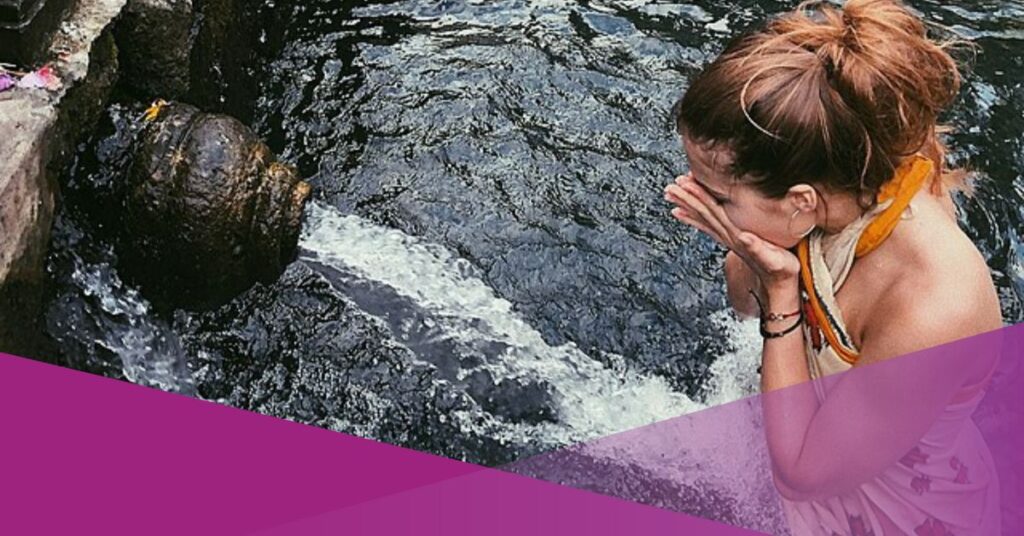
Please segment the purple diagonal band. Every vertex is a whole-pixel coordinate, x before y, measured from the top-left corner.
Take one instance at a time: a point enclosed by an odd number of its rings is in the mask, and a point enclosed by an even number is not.
[[[420,534],[565,534],[583,530],[594,535],[630,533],[736,535],[754,534],[747,530],[500,471],[311,427],[0,353],[0,534],[254,534]]]

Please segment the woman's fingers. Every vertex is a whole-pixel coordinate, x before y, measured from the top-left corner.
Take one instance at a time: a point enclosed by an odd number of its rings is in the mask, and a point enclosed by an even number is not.
[[[735,226],[725,213],[722,207],[706,190],[702,185],[694,180],[691,173],[687,173],[676,178],[676,184],[695,195],[708,207],[711,214],[716,218],[727,233],[727,235],[735,238],[742,230]]]
[[[665,195],[666,200],[676,205],[682,214],[707,226],[707,223],[703,221],[703,219],[696,211],[692,209],[688,203],[673,193],[673,192],[666,188]]]
[[[721,237],[714,231],[710,227],[701,217],[687,210],[685,206],[678,206],[672,209],[671,213],[673,217],[686,224],[696,228],[702,232],[708,235],[717,242],[722,243]]]
[[[741,232],[729,219],[719,203],[712,198],[701,185],[694,180],[691,172],[677,176],[673,184],[665,186],[666,199],[678,205],[683,210],[682,214],[691,220],[699,224],[703,231],[711,236],[728,249],[734,249],[735,238]]]
[[[711,211],[711,209],[699,198],[688,190],[673,184],[666,188],[676,197],[682,200],[688,207],[691,211],[696,213],[722,240],[719,241],[726,247],[732,250],[732,238],[727,229]]]
[[[670,185],[665,188],[665,196],[666,200],[673,203],[682,210],[684,214],[707,225],[707,223],[697,210],[694,205],[692,200],[687,200],[680,196],[684,193],[678,187]]]
[[[675,183],[681,186],[691,182],[696,182],[693,178],[692,172],[687,172],[687,173],[677,176],[675,180]]]
[[[671,212],[674,217],[679,220],[698,229],[708,235],[717,242],[726,245],[722,237],[700,216],[687,209],[685,205],[674,208]]]
[[[673,216],[677,219],[685,223],[694,227],[708,235],[721,244],[721,238],[704,224],[684,214],[683,210],[679,208],[676,208],[671,211]]]
[[[665,192],[665,196],[666,200],[673,203],[685,208],[688,206],[684,201],[674,194],[672,190],[666,187]]]
[[[725,213],[724,209],[702,186],[691,178],[687,178],[681,188],[697,197],[708,208],[709,214],[713,219],[717,220],[718,225],[722,227],[724,234],[734,239],[741,232],[731,221]]]
[[[677,205],[671,212],[674,217],[682,222],[692,226],[707,234],[720,243],[722,238],[714,232],[703,218],[693,210],[688,203],[677,196],[670,188],[666,187],[665,192],[665,196],[666,200]]]
[[[755,234],[743,231],[733,224],[723,208],[690,174],[678,176],[675,181],[665,187],[666,199],[677,205],[672,211],[673,216],[687,224],[697,228],[737,254],[760,277],[769,277],[773,278],[799,273],[799,260],[791,252],[764,240]]]
[[[735,232],[738,231],[726,215],[722,207],[697,181],[693,179],[692,175],[688,174],[676,177],[676,184],[682,190],[695,198],[708,209],[708,217],[710,223],[712,219],[718,220],[717,226],[721,226],[727,236],[735,237]]]
[[[775,245],[749,232],[741,232],[738,241],[743,247],[745,253],[757,265],[756,269],[772,277],[789,276],[799,273],[800,266],[798,258],[791,252]]]

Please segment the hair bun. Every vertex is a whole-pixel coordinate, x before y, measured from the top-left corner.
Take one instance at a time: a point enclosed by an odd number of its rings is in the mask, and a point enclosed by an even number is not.
[[[859,38],[857,27],[857,21],[848,9],[842,9],[842,21],[843,27],[839,39],[840,44],[855,51],[860,51],[862,48]]]
[[[923,19],[900,0],[847,0],[840,5],[832,0],[802,0],[796,8],[772,18],[763,25],[736,38],[694,81],[675,109],[677,130],[698,141],[721,142],[734,153],[730,173],[752,183],[768,196],[781,197],[796,180],[817,181],[839,191],[873,195],[909,154],[921,153],[935,162],[935,175],[955,189],[965,185],[963,172],[947,173],[944,162],[947,150],[938,135],[952,130],[937,123],[939,114],[953,102],[962,83],[958,65],[947,49],[959,43],[973,48],[973,43],[958,39],[936,43],[927,36],[926,24],[940,26]]]

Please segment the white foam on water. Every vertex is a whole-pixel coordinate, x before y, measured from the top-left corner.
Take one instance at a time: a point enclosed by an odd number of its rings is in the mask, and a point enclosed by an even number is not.
[[[756,370],[760,364],[763,340],[759,332],[757,319],[740,320],[731,310],[724,310],[712,314],[712,321],[721,327],[728,335],[734,349],[718,357],[710,367],[710,379],[705,388],[706,395],[702,401],[710,407],[730,402],[760,393],[760,377]]]
[[[763,469],[770,465],[760,417],[760,399],[751,396],[760,393],[758,368],[763,342],[758,330],[756,319],[740,320],[729,309],[712,313],[712,321],[724,329],[732,343],[733,349],[717,358],[710,368],[710,378],[704,388],[701,402],[706,409],[729,404],[704,417],[674,419],[649,430],[639,430],[586,444],[586,453],[621,464],[628,462],[647,471],[652,475],[669,481],[683,483],[706,492],[711,496],[722,495],[729,497],[735,506],[731,511],[740,525],[775,533],[784,525],[771,505],[776,492],[763,478]]]
[[[70,330],[55,335],[61,338],[79,338],[83,345],[95,344],[118,356],[124,376],[131,382],[189,395],[194,394],[194,386],[181,342],[170,327],[154,319],[149,302],[134,289],[123,283],[112,266],[107,263],[87,263],[75,254],[72,280],[86,298],[94,297],[99,310],[94,310],[91,315],[99,330],[98,334],[85,330],[76,330],[72,325]]]
[[[544,380],[557,390],[559,420],[572,429],[575,440],[595,438],[699,410],[706,407],[671,389],[662,377],[640,375],[621,366],[609,367],[584,353],[573,342],[552,346],[514,310],[512,303],[500,297],[482,280],[476,267],[439,245],[426,242],[397,230],[377,225],[359,216],[346,215],[316,200],[307,204],[307,219],[300,239],[301,257],[331,266],[342,266],[363,278],[384,284],[439,317],[448,336],[470,343],[482,340],[497,341],[508,345],[508,351],[482,365],[497,379],[527,376]]]

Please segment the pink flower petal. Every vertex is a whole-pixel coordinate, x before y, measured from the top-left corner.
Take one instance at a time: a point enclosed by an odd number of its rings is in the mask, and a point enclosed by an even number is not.
[[[0,73],[0,92],[5,91],[13,87],[17,84],[17,81],[7,73]]]
[[[61,86],[61,81],[50,66],[45,66],[37,70],[26,75],[18,82],[17,86],[21,88],[41,88],[51,90],[58,90]]]

